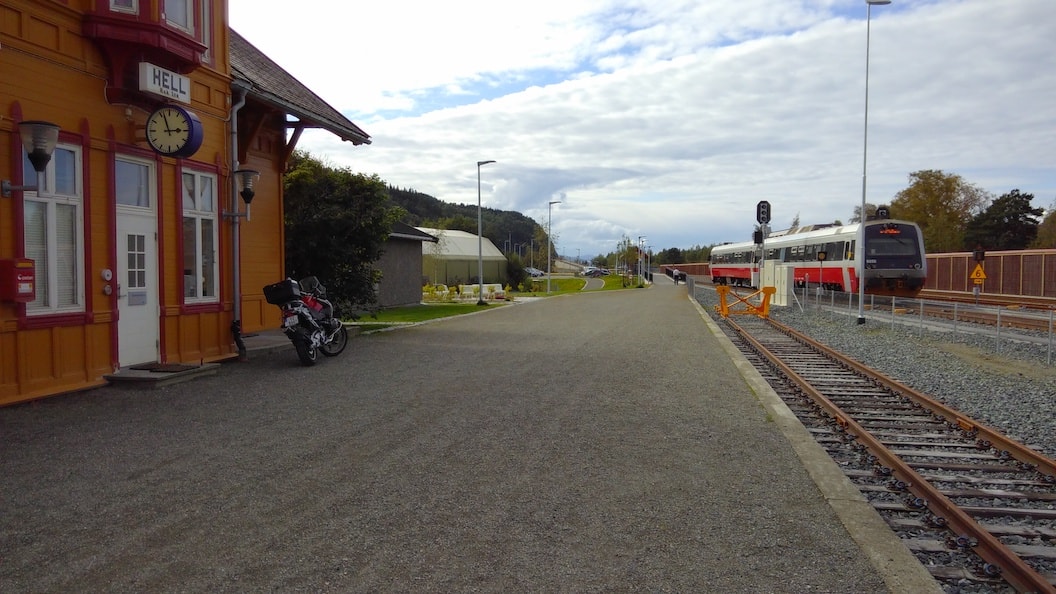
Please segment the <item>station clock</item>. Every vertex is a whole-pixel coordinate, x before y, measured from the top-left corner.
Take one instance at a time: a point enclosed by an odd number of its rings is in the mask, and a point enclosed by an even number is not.
[[[146,122],[146,139],[151,148],[158,153],[167,156],[184,158],[192,155],[200,148],[204,136],[202,123],[194,113],[180,106],[174,105],[164,105],[151,113]]]

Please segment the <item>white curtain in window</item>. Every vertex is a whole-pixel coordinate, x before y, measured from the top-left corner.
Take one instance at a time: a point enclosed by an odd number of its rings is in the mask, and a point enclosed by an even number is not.
[[[56,248],[57,298],[57,307],[73,306],[78,304],[77,252],[77,206],[66,204],[56,204]]]
[[[26,200],[24,204],[24,222],[25,256],[35,261],[36,298],[28,307],[44,307],[49,305],[47,297],[49,286],[48,282],[49,274],[47,259],[47,227],[46,204],[36,201]]]

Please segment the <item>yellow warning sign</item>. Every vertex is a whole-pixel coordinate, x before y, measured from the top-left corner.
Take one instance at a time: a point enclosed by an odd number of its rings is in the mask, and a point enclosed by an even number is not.
[[[985,280],[987,277],[983,269],[982,264],[977,264],[970,276],[971,279],[978,281]]]

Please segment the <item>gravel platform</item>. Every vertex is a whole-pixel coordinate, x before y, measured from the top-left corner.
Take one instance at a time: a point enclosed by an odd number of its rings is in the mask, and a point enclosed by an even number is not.
[[[662,282],[648,289],[601,293],[490,307],[478,314],[353,339],[344,354],[304,369],[292,351],[252,353],[249,361],[224,364],[217,375],[153,390],[106,388],[0,409],[0,592],[623,592],[887,592],[882,579],[841,523],[775,423],[680,287]]]

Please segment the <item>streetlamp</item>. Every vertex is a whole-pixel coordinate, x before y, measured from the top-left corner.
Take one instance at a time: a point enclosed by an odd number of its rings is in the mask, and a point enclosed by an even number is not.
[[[865,83],[864,125],[863,136],[863,160],[862,191],[860,211],[860,226],[857,240],[860,264],[859,273],[859,308],[857,322],[860,326],[865,323],[864,309],[865,281],[865,263],[867,254],[865,250],[866,203],[867,173],[868,122],[869,72],[869,58],[871,19],[871,6],[876,5],[885,5],[890,4],[892,0],[866,0],[867,8],[867,29],[866,52]]]
[[[551,255],[552,237],[551,233],[552,227],[552,205],[561,203],[561,201],[550,201],[548,204],[548,218],[547,241],[548,246],[547,271],[547,293],[549,294],[551,290],[551,263],[552,259]]]
[[[639,285],[644,285],[644,280],[642,277],[642,251],[641,249],[644,237],[645,236],[638,236],[637,247],[637,266],[639,281]]]
[[[18,128],[24,150],[37,175],[36,185],[13,185],[10,180],[2,180],[0,193],[4,197],[11,197],[13,191],[26,191],[41,192],[43,175],[55,149],[60,130],[58,125],[49,122],[33,120],[19,122]]]
[[[486,305],[483,296],[483,278],[482,243],[481,185],[480,178],[480,167],[487,164],[495,163],[497,161],[491,160],[477,161],[478,193],[478,300],[477,305]]]

